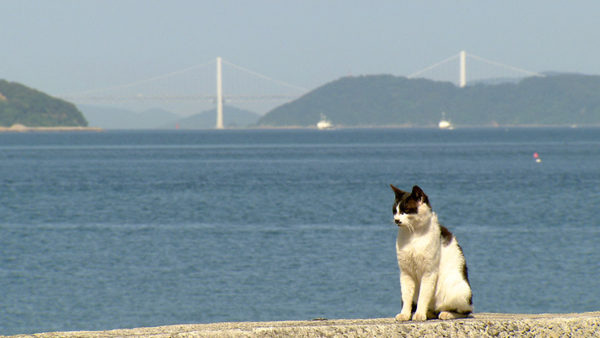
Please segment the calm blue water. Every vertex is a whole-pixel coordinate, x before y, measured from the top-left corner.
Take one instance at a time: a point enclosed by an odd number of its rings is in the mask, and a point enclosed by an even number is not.
[[[407,190],[417,183],[425,190],[442,223],[454,232],[466,253],[476,312],[575,312],[600,310],[600,129],[469,129],[446,131],[424,129],[316,130],[259,130],[240,131],[56,133],[0,134],[0,334],[27,333],[58,330],[90,330],[225,321],[301,320],[319,317],[336,318],[392,317],[400,310],[400,292],[394,244],[397,230],[391,215],[393,196],[389,182]],[[531,154],[538,152],[544,162],[535,163]]]

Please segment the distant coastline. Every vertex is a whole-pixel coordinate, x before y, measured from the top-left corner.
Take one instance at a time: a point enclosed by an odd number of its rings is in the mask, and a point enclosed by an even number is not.
[[[584,125],[570,124],[504,124],[500,125],[461,125],[455,126],[455,129],[491,129],[514,128],[568,128],[572,129],[585,128],[599,128],[600,124],[588,124]],[[396,125],[336,125],[335,128],[339,130],[344,129],[433,129],[431,130],[439,129],[439,127],[435,125],[418,125],[398,124]],[[316,126],[303,126],[299,125],[279,126],[274,126],[260,125],[258,126],[251,126],[243,128],[224,128],[227,130],[318,130]],[[213,128],[203,130],[215,130]]]
[[[40,91],[15,82],[10,82],[0,78],[0,126],[8,127],[13,125],[34,126],[79,126],[84,127],[88,126],[88,122],[83,115],[74,104],[51,96]]]
[[[322,115],[326,115],[334,127],[364,125],[383,126],[402,125],[425,126],[437,126],[441,118],[446,119],[456,126],[555,125],[591,125],[600,123],[600,97],[596,94],[600,89],[600,76],[572,74],[549,74],[543,77],[528,77],[514,83],[488,84],[476,84],[460,88],[451,83],[386,75],[369,75],[353,77],[344,77],[319,87],[295,100],[277,107],[260,118],[256,124],[263,126],[287,126],[291,125],[310,126],[316,125]]]
[[[0,133],[5,132],[11,133],[28,132],[75,132],[79,131],[94,132],[103,132],[107,130],[131,130],[129,129],[108,129],[97,127],[67,126],[37,127],[32,127],[16,124],[10,127],[0,126]],[[514,125],[508,124],[506,125],[460,125],[455,129],[491,129],[514,128],[568,128],[572,129],[587,128],[599,128],[600,124],[580,125],[570,125],[558,124],[554,125],[536,124],[532,124]],[[339,125],[335,128],[339,130],[360,129],[431,129],[433,130],[440,129],[436,126],[398,125],[392,125],[378,126],[374,125],[370,126],[356,125],[358,126],[344,125]],[[314,126],[289,125],[291,126],[251,126],[240,128],[225,128],[225,130],[319,130]],[[133,130],[153,130],[157,131],[162,130],[170,131],[171,130],[175,131],[177,129],[161,129],[149,128],[147,129],[130,129]],[[213,128],[203,128],[201,129],[183,129],[187,131],[217,130]]]
[[[20,124],[15,124],[9,127],[0,126],[0,132],[51,132],[74,131],[94,131],[99,132],[104,130],[101,128],[92,127],[72,126],[64,126],[42,127],[30,127]]]

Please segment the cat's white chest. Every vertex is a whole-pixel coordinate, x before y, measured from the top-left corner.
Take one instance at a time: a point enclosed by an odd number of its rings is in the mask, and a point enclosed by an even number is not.
[[[439,260],[439,239],[437,242],[435,239],[429,232],[420,236],[408,235],[401,231],[398,235],[396,247],[398,263],[402,271],[412,274],[419,275],[425,271],[430,271],[436,267]]]

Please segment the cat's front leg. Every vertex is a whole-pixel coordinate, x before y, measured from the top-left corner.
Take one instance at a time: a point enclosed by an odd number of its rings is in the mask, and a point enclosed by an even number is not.
[[[428,308],[434,295],[438,274],[437,272],[431,272],[424,275],[421,280],[419,294],[416,311],[412,319],[416,321],[423,321],[427,320],[427,316]]]
[[[410,275],[401,272],[400,275],[401,290],[402,298],[402,304],[403,302],[401,313],[397,314],[394,318],[398,321],[407,321],[411,319],[412,308],[416,284],[414,279]]]

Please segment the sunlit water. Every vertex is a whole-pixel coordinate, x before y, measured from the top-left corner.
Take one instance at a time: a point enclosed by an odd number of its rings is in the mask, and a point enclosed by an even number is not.
[[[600,222],[597,214],[600,203],[600,129],[460,129],[449,131],[422,129],[308,130],[249,130],[245,131],[50,133],[0,134],[0,334],[27,333],[58,330],[90,330],[202,322],[391,317],[400,311],[401,300],[394,244],[397,229],[392,220],[393,195],[389,182],[407,190],[417,183],[425,190],[442,223],[457,236],[466,256],[476,312],[577,312],[600,310]],[[543,162],[535,163],[532,153],[538,152]]]

